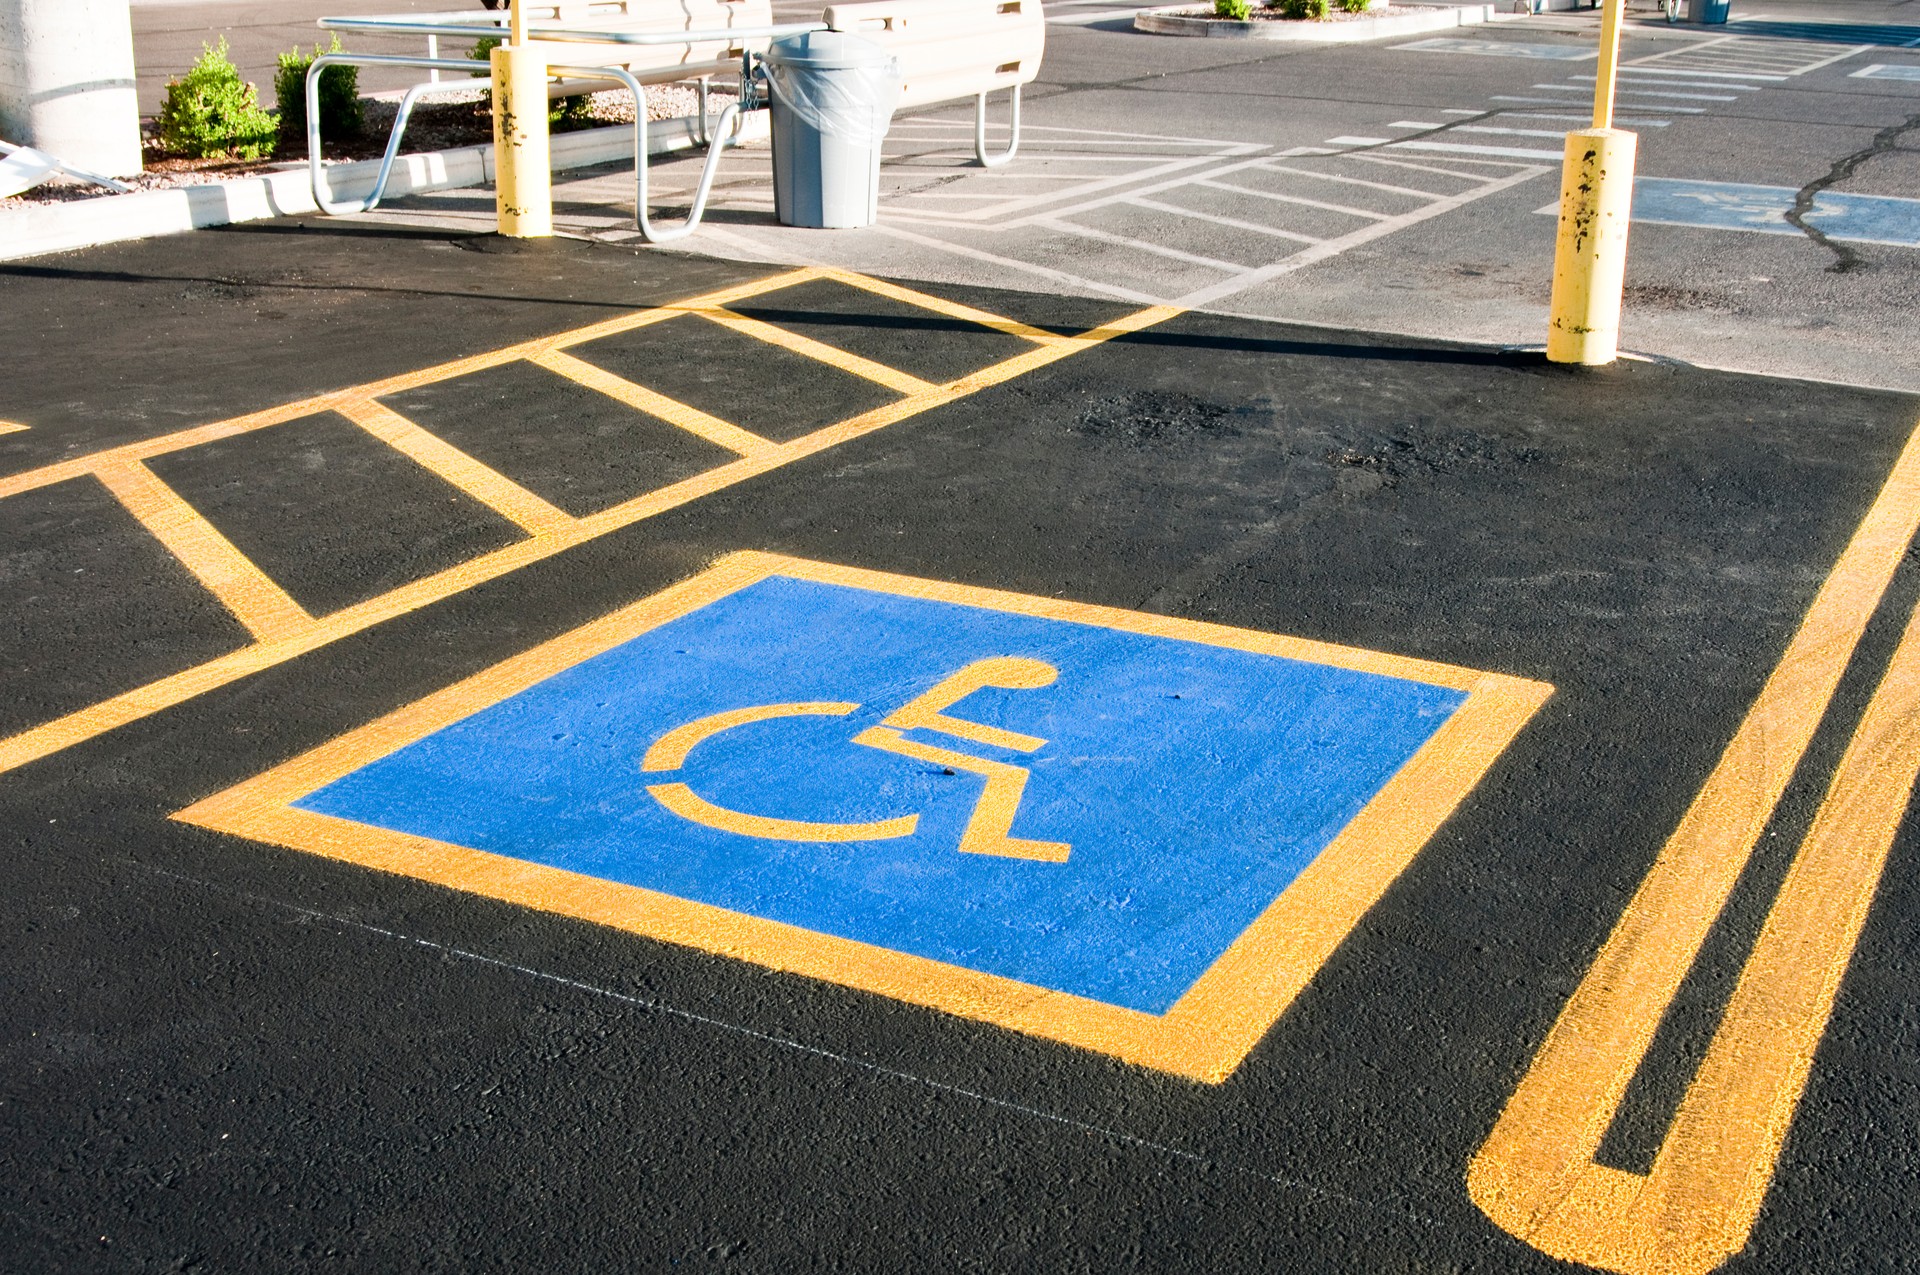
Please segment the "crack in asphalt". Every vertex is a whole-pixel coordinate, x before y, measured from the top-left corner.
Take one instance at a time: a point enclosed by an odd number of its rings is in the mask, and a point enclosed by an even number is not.
[[[1836,161],[1826,174],[1808,183],[1797,192],[1793,208],[1786,213],[1786,219],[1818,245],[1832,252],[1837,259],[1827,270],[1832,273],[1848,273],[1868,268],[1868,262],[1850,245],[1835,240],[1806,220],[1819,193],[1853,176],[1867,161],[1880,155],[1902,149],[1897,143],[1903,135],[1920,127],[1920,113],[1876,133],[1870,145]]]

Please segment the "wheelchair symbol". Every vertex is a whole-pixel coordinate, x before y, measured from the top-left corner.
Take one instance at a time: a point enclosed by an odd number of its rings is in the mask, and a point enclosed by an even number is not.
[[[1027,768],[911,741],[902,732],[918,728],[977,743],[1032,754],[1047,740],[946,715],[945,710],[980,688],[1037,689],[1053,683],[1058,670],[1040,660],[1018,657],[995,657],[971,663],[886,717],[881,724],[853,735],[851,742],[949,768],[979,774],[987,780],[957,847],[962,852],[1064,863],[1069,856],[1070,844],[1017,838],[1010,835],[1029,774]],[[706,801],[683,782],[650,784],[647,790],[668,812],[716,830],[769,839],[816,842],[879,840],[911,836],[918,826],[918,813],[880,821],[839,823],[790,820],[728,809]],[[750,723],[792,716],[847,716],[860,706],[850,702],[797,702],[726,710],[675,728],[658,738],[645,753],[640,767],[648,773],[677,771],[697,745],[713,736]]]

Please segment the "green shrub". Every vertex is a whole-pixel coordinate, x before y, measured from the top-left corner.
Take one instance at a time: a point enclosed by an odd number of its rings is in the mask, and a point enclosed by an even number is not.
[[[466,53],[467,58],[483,63],[489,63],[491,50],[502,45],[504,40],[496,37],[482,37]],[[490,69],[475,70],[472,76],[479,77],[490,75]]]
[[[324,52],[339,52],[343,49],[336,32],[330,48],[324,50],[316,44],[311,54],[303,54],[297,44],[291,52],[279,54],[275,81],[280,137],[289,144],[303,141],[306,128],[305,95],[306,76],[315,59]],[[333,65],[322,72],[318,87],[319,116],[323,134],[328,136],[357,135],[364,125],[364,108],[358,93],[358,67]]]
[[[591,127],[595,122],[592,112],[592,101],[590,95],[571,95],[556,100],[551,106],[549,112],[549,126],[565,132]]]
[[[1328,0],[1277,0],[1277,5],[1286,19],[1315,20],[1324,19],[1328,12]]]
[[[273,116],[258,106],[256,86],[242,81],[228,54],[228,43],[222,36],[217,49],[203,45],[203,54],[182,78],[169,81],[157,123],[161,144],[170,152],[194,158],[228,155],[242,160],[260,159],[272,151],[277,128]]]
[[[550,104],[548,114],[549,127],[567,131],[590,127],[595,123],[590,97],[586,95],[572,95],[555,100]],[[490,62],[491,50],[502,45],[503,40],[493,37],[483,37],[470,48],[466,56],[475,61]],[[491,89],[482,91],[479,107],[482,112],[491,110]],[[490,75],[490,70],[475,70],[472,75],[477,77]]]
[[[1249,20],[1251,11],[1249,0],[1215,0],[1214,12],[1217,17],[1241,21]]]
[[[1365,12],[1370,6],[1372,0],[1335,0],[1339,8],[1346,13],[1355,14]]]

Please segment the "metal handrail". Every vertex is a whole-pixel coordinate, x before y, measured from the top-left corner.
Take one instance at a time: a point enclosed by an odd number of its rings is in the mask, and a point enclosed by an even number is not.
[[[720,156],[729,145],[737,144],[737,122],[742,108],[738,100],[723,107],[712,130],[712,137],[703,169],[687,219],[679,226],[662,228],[654,226],[649,215],[649,154],[647,144],[647,111],[644,89],[637,78],[623,68],[613,67],[585,68],[550,64],[548,70],[568,74],[608,74],[624,82],[634,97],[635,131],[636,227],[650,245],[671,242],[693,234],[703,217]],[[706,128],[703,110],[702,128]]]
[[[473,90],[473,84],[456,81],[426,82],[412,86],[403,94],[372,190],[365,199],[337,201],[324,192],[318,93],[321,72],[333,65],[379,65],[469,71],[476,65],[470,60],[429,59],[390,55],[340,53],[321,54],[309,67],[305,87],[310,185],[317,208],[331,216],[372,211],[383,198],[411,111],[418,98],[431,94]],[[677,227],[655,227],[649,215],[649,160],[645,91],[638,78],[621,67],[589,67],[549,64],[548,69],[559,74],[609,76],[622,82],[634,96],[635,123],[636,227],[649,243],[669,243],[693,233],[703,217],[722,150],[737,143],[740,101],[727,104],[710,126],[703,108],[699,132],[710,139],[708,154],[687,220]]]
[[[360,201],[334,201],[324,192],[318,97],[320,72],[332,65],[389,65],[470,72],[476,64],[470,60],[412,58],[396,55],[351,54],[342,52],[319,55],[308,68],[305,86],[306,123],[310,181],[316,206],[330,216],[370,211],[379,204],[387,185],[405,127],[418,97],[430,94],[474,90],[472,82],[432,81],[411,86],[402,97],[371,195]]]
[[[649,32],[591,31],[563,27],[529,26],[528,39],[551,42],[592,43],[646,46],[701,43],[729,40],[757,40],[827,30],[823,22],[773,24],[768,26],[719,28],[697,31]],[[321,29],[359,31],[380,34],[409,34],[444,35],[481,34],[505,29],[505,18],[482,17],[479,21],[450,23],[411,22],[385,18],[323,17],[316,23]]]
[[[987,93],[976,95],[975,128],[975,152],[978,163],[985,168],[998,168],[1012,161],[1018,151],[1021,125],[1021,85],[1011,86],[1010,105],[1009,143],[1003,153],[991,157],[987,150]]]

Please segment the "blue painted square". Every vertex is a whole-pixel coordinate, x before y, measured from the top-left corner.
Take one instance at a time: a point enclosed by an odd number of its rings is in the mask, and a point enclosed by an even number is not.
[[[1632,220],[1641,222],[1799,236],[1803,232],[1786,219],[1799,193],[1788,187],[1641,177],[1635,180]],[[1805,221],[1833,239],[1911,247],[1920,245],[1920,200],[1890,196],[1862,195],[1828,190],[1815,195]]]
[[[538,863],[1150,1013],[1163,1013],[1334,838],[1467,697],[1447,687],[1200,643],[775,575],[723,597],[573,666],[305,796],[299,808]],[[1036,658],[1059,670],[1050,686],[979,690],[947,709],[947,716],[1043,738],[1029,753],[916,729],[909,739],[1031,769],[1011,834],[1072,844],[1066,863],[960,853],[956,847],[985,783],[979,775],[852,743],[850,739],[974,660],[1000,656]],[[713,804],[770,818],[841,823],[921,816],[913,835],[884,840],[801,843],[726,832],[675,816],[650,795],[641,757],[666,732],[716,713],[770,703],[857,701],[853,713],[756,721],[700,742],[673,775]]]

